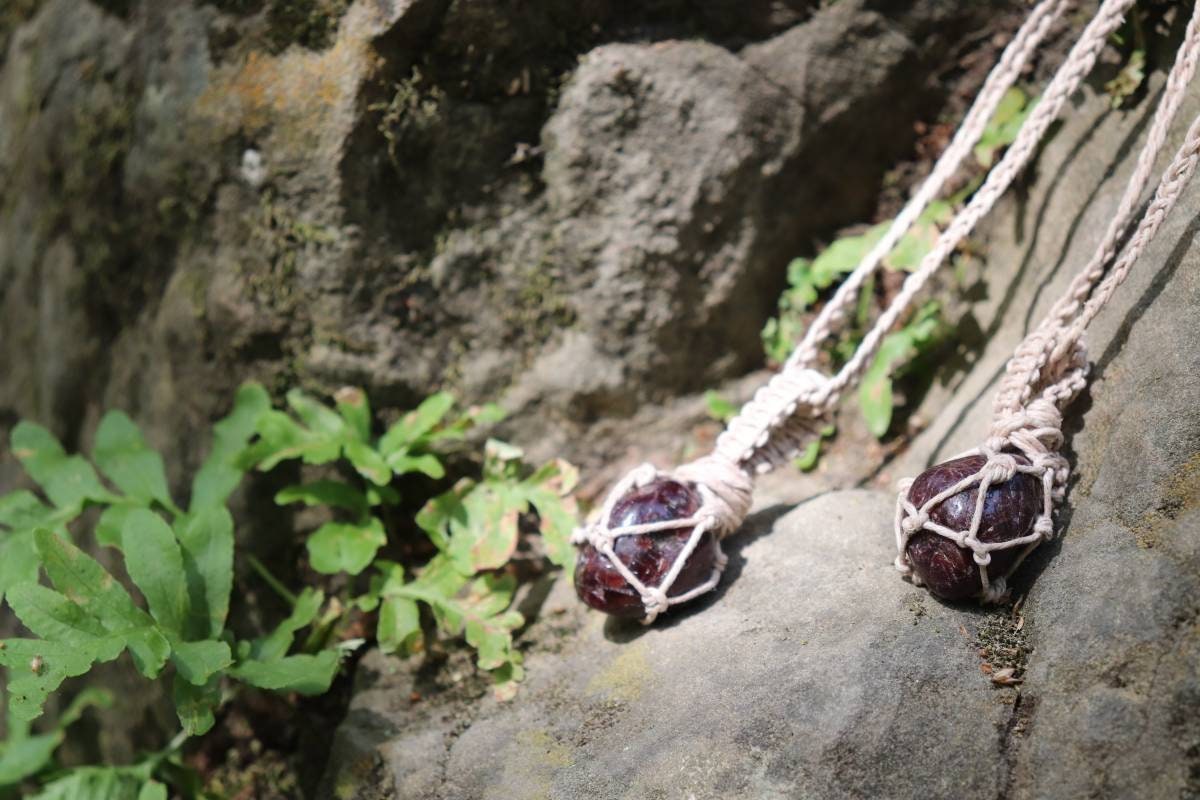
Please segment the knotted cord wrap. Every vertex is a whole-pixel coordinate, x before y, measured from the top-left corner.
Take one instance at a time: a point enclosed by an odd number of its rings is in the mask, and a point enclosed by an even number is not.
[[[670,477],[685,483],[693,483],[700,488],[703,497],[706,491],[710,497],[705,497],[699,514],[707,514],[713,518],[713,529],[718,538],[722,538],[736,531],[750,511],[753,498],[753,484],[751,478],[743,468],[718,453],[710,455],[676,468]]]
[[[687,602],[715,588],[727,563],[727,558],[721,549],[719,540],[737,529],[748,513],[752,498],[752,483],[749,475],[732,462],[714,454],[677,468],[672,472],[663,472],[647,462],[629,472],[612,488],[598,517],[585,527],[575,530],[571,543],[578,545],[589,544],[608,559],[630,586],[639,593],[645,609],[644,624],[650,624],[671,605]],[[690,517],[651,523],[614,527],[610,525],[613,509],[626,494],[663,478],[695,485],[701,496],[701,507]],[[621,536],[650,534],[692,528],[688,540],[669,571],[658,586],[646,586],[614,553],[615,540]],[[714,567],[709,579],[683,594],[668,596],[670,588],[707,531],[714,534]]]
[[[1200,59],[1200,3],[1196,4],[1149,133],[1115,215],[1094,254],[1040,324],[1021,343],[1010,360],[995,399],[992,427],[985,445],[963,455],[984,455],[983,467],[916,507],[910,500],[911,478],[901,482],[894,525],[898,551],[895,566],[902,575],[921,584],[906,553],[910,538],[920,531],[931,531],[971,551],[979,570],[982,603],[1002,602],[1008,597],[1007,581],[1032,549],[1054,537],[1053,512],[1055,503],[1063,501],[1071,467],[1059,451],[1063,443],[1062,412],[1086,386],[1088,370],[1084,330],[1113,295],[1174,206],[1200,160],[1200,116],[1190,125],[1183,143],[1162,176],[1154,196],[1118,257],[1118,244],[1130,225],[1137,204]],[[1011,479],[1017,471],[1037,476],[1042,483],[1043,507],[1028,535],[997,543],[983,543],[977,538],[988,488]],[[959,532],[934,523],[929,513],[945,500],[976,487],[973,517],[969,529]],[[987,568],[994,550],[1022,548],[1003,576],[990,579]],[[1029,459],[1029,466],[1016,464],[1011,452],[1016,450]]]
[[[573,534],[573,543],[594,546],[642,597],[647,625],[672,604],[684,602],[715,587],[726,559],[715,542],[718,563],[709,581],[684,594],[668,598],[670,588],[704,532],[712,530],[717,539],[737,529],[749,511],[754,477],[789,461],[826,427],[843,391],[859,380],[878,352],[885,336],[912,304],[930,277],[986,214],[1032,158],[1047,131],[1092,68],[1109,35],[1119,27],[1132,0],[1104,0],[1009,147],[965,208],[957,214],[837,375],[828,376],[816,369],[820,343],[833,335],[867,279],[972,152],[1001,101],[1055,21],[1070,7],[1070,0],[1041,0],[1006,48],[949,146],[884,236],[833,295],[784,366],[741,410],[719,437],[713,455],[670,473],[643,463],[613,486],[598,518]],[[688,519],[613,528],[609,526],[612,509],[628,492],[660,478],[674,476],[697,487],[703,499],[699,511]],[[656,587],[646,587],[614,554],[613,543],[619,536],[652,534],[694,526],[692,536],[669,572]]]
[[[729,462],[739,464],[750,474],[762,474],[791,459],[831,420],[831,407],[828,401],[830,389],[829,378],[814,369],[796,368],[779,372],[756,391],[755,395],[728,424],[726,429],[718,438],[714,452]]]
[[[898,552],[895,562],[896,570],[917,585],[923,584],[908,561],[907,548],[910,538],[922,530],[930,531],[953,541],[958,547],[971,550],[980,575],[980,600],[985,603],[1001,603],[1008,595],[1007,579],[1042,541],[1048,541],[1054,534],[1052,513],[1055,503],[1063,498],[1070,467],[1058,450],[1062,442],[1062,416],[1056,401],[1043,397],[1031,402],[1024,412],[1008,417],[993,427],[992,435],[984,445],[956,456],[983,456],[985,461],[978,471],[936,494],[917,507],[909,500],[909,491],[914,481],[910,478],[901,480],[894,525]],[[1019,472],[1035,476],[1042,484],[1042,507],[1028,535],[1000,542],[984,542],[978,539],[987,492],[994,485],[1002,485]],[[971,524],[967,530],[953,530],[931,520],[930,513],[944,501],[972,488],[976,488]],[[993,550],[1022,548],[1003,576],[991,578],[988,568]],[[1020,464],[1012,453],[1015,449],[1029,464]]]

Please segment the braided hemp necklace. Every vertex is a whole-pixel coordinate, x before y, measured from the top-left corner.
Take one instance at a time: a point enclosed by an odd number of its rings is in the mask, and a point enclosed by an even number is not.
[[[880,241],[826,304],[786,364],[728,424],[710,455],[665,473],[646,463],[634,469],[612,488],[597,517],[572,537],[580,548],[575,575],[576,591],[585,603],[607,613],[651,622],[671,606],[691,600],[715,587],[726,563],[719,540],[737,530],[751,508],[754,477],[789,461],[826,423],[842,392],[858,381],[876,355],[884,337],[908,309],[933,273],[992,207],[1033,156],[1040,141],[1093,66],[1108,37],[1118,27],[1132,0],[1104,0],[1013,142],[964,209],[955,217],[841,370],[831,377],[816,370],[819,346],[844,320],[860,288],[970,153],[1000,101],[1051,26],[1069,4],[1067,0],[1041,0],[1005,50],[955,136],[929,176]],[[900,550],[905,551],[918,526],[907,533]]]

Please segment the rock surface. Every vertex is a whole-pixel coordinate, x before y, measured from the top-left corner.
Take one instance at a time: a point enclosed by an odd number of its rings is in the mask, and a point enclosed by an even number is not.
[[[508,434],[534,451],[619,460],[641,430],[666,440],[701,402],[670,400],[758,365],[758,332],[782,286],[784,262],[836,228],[871,214],[886,169],[911,149],[913,122],[936,118],[946,99],[937,77],[1017,4],[870,1],[650,3],[632,19],[613,3],[360,0],[290,25],[286,2],[16,0],[0,14],[0,429],[25,416],[49,425],[73,447],[87,444],[101,409],[119,405],[140,421],[179,484],[206,447],[194,433],[223,411],[233,386],[246,376],[319,390],[360,382],[384,408],[406,405],[436,386],[504,402],[517,413]],[[1072,412],[1070,449],[1076,477],[1060,522],[1066,533],[1022,570],[1020,612],[947,606],[899,580],[892,569],[891,484],[977,443],[989,415],[990,391],[1007,355],[1092,251],[1128,177],[1162,78],[1154,74],[1147,97],[1122,111],[1093,89],[1081,93],[1026,180],[977,236],[987,263],[966,275],[976,294],[959,327],[973,331],[916,412],[928,428],[886,465],[837,445],[816,476],[767,479],[718,595],[647,630],[586,614],[560,582],[523,638],[529,676],[515,702],[494,703],[459,653],[442,667],[366,654],[317,797],[361,798],[1094,797],[1200,797],[1200,343],[1194,317],[1200,302],[1200,193],[1192,190],[1090,334],[1096,379]],[[91,756],[130,756],[129,718],[149,742],[172,722],[154,695],[127,692]],[[980,667],[1021,676],[1019,685],[996,685]],[[16,481],[10,458],[0,463],[0,487]],[[1180,117],[1200,112],[1193,94]]]
[[[967,5],[924,0],[890,12],[858,0],[815,12],[809,0],[650,4],[646,7],[554,0],[527,11],[505,3],[416,0],[300,2],[19,0],[0,24],[0,184],[0,424],[34,417],[73,444],[86,442],[103,408],[120,405],[167,451],[176,482],[199,460],[204,439],[191,435],[223,412],[236,383],[253,376],[280,390],[296,384],[327,393],[346,383],[364,385],[381,409],[407,408],[436,388],[450,388],[469,401],[501,400],[514,414],[504,435],[529,443],[535,454],[596,455],[583,433],[598,420],[627,418],[644,404],[703,389],[762,364],[758,332],[775,305],[787,260],[819,238],[870,213],[885,171],[912,148],[914,121],[936,117],[948,94],[939,78],[978,31],[1003,29],[1012,0]],[[832,73],[855,78],[833,90]]]
[[[1075,476],[1056,542],[1038,552],[1017,576],[1020,610],[945,605],[900,580],[891,568],[893,493],[880,490],[816,491],[822,478],[779,479],[764,486],[758,512],[733,544],[732,567],[716,597],[689,613],[673,614],[647,630],[583,613],[560,585],[527,635],[529,679],[515,702],[463,701],[470,682],[453,672],[437,680],[408,663],[371,655],[362,663],[352,708],[338,735],[322,792],[338,797],[543,798],[911,797],[916,798],[1175,798],[1200,796],[1200,349],[1194,317],[1200,301],[1200,193],[1190,190],[1089,335],[1094,368],[1091,389],[1069,412],[1070,455]],[[1008,353],[1090,255],[1115,205],[1147,128],[1150,103],[1112,112],[1106,96],[1083,91],[1016,197],[1005,202],[980,234],[988,260],[977,276],[982,299],[970,310],[988,342],[948,368],[921,408],[930,427],[873,481],[884,486],[977,443],[990,414],[990,391]],[[1176,144],[1200,103],[1194,94],[1186,103],[1169,143]]]
[[[1012,708],[979,672],[971,641],[959,632],[960,613],[927,600],[920,591],[896,581],[890,563],[890,499],[879,492],[825,494],[783,515],[781,508],[761,511],[736,544],[723,592],[694,611],[647,629],[587,613],[578,634],[529,660],[530,678],[517,701],[504,707],[485,700],[468,726],[442,718],[437,707],[409,706],[410,673],[386,674],[398,666],[373,655],[360,667],[362,684],[340,736],[340,748],[371,725],[387,742],[377,750],[385,774],[396,776],[396,796],[437,798],[886,796],[896,780],[929,781],[926,797],[957,797],[987,791],[1001,779],[1004,766],[993,758],[998,734]],[[912,758],[914,742],[929,741],[929,717],[897,713],[920,705],[939,717],[938,740],[955,746],[928,747]],[[546,604],[551,611],[565,603],[570,617],[580,614],[571,597],[560,591]],[[335,750],[335,761],[361,770],[366,766]],[[341,775],[331,778],[330,797],[343,790]],[[963,776],[960,769],[971,760],[984,766]]]
[[[856,0],[818,11],[816,0],[506,3],[484,0],[4,0],[0,21],[0,493],[25,481],[7,447],[7,432],[22,417],[49,426],[71,450],[87,450],[102,412],[113,407],[130,413],[165,459],[173,488],[182,491],[208,446],[207,430],[245,378],[262,380],[278,397],[292,385],[327,393],[348,382],[367,387],[375,407],[392,416],[439,387],[470,401],[498,400],[515,413],[501,434],[522,444],[535,460],[552,454],[599,461],[638,437],[629,418],[663,424],[655,405],[762,365],[758,334],[782,287],[787,259],[871,210],[886,170],[912,149],[914,123],[946,110],[949,72],[973,37],[1007,27],[1015,0],[966,5],[925,0],[891,10]],[[86,758],[122,761],[162,744],[176,725],[170,703],[141,683],[116,683],[121,705],[109,712]],[[797,57],[785,36],[816,21],[806,39],[822,68],[864,79],[831,93],[815,66],[811,85],[783,84]],[[287,525],[239,519],[239,540],[287,564],[302,545]],[[814,174],[838,182],[836,197],[784,201]],[[853,156],[857,169],[839,177],[835,165]]]

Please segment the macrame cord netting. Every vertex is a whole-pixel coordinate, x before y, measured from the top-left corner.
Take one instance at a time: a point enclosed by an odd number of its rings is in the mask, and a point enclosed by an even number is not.
[[[828,422],[842,392],[857,382],[875,357],[885,336],[907,311],[937,269],[998,200],[1032,158],[1050,126],[1095,64],[1108,36],[1118,28],[1132,0],[1105,0],[1076,42],[1010,146],[965,207],[953,219],[842,368],[830,377],[817,369],[820,344],[836,333],[863,284],[971,153],[1000,102],[1056,20],[1070,4],[1068,0],[1041,0],[1005,49],[955,135],[929,175],[881,239],[827,303],[785,365],[730,421],[710,455],[666,472],[644,463],[630,472],[612,488],[597,517],[573,535],[575,545],[590,545],[605,556],[642,599],[647,625],[672,604],[685,602],[715,587],[726,561],[718,541],[738,529],[751,508],[754,477],[791,460]],[[702,496],[700,508],[692,517],[643,525],[611,526],[612,507],[630,491],[663,478],[694,484]],[[645,586],[613,552],[619,537],[690,529],[691,535],[674,565],[657,586]],[[713,573],[706,582],[683,595],[669,596],[670,587],[706,532],[712,532],[717,555]]]
[[[981,602],[1000,602],[1008,597],[1007,581],[1033,549],[1054,536],[1053,509],[1064,498],[1070,466],[1059,450],[1063,444],[1062,412],[1087,384],[1087,357],[1083,334],[1087,325],[1111,298],[1175,204],[1196,167],[1200,149],[1200,116],[1195,120],[1162,177],[1153,198],[1118,257],[1118,246],[1129,229],[1137,205],[1200,59],[1200,3],[1188,25],[1144,145],[1116,211],[1096,251],[1043,320],[1018,346],[997,391],[990,434],[983,445],[959,456],[984,456],[982,468],[915,506],[908,497],[913,479],[901,481],[894,525],[898,551],[895,566],[904,576],[921,583],[906,554],[910,538],[924,530],[953,541],[958,547],[970,550],[979,573]],[[1042,508],[1029,534],[1002,542],[983,542],[978,539],[987,493],[992,486],[1004,484],[1018,473],[1031,474],[1042,484]],[[930,515],[945,500],[974,488],[973,516],[967,530],[955,530],[935,522]],[[989,576],[993,552],[1008,549],[1019,550],[1003,575]],[[1023,465],[1014,454],[1019,453],[1029,462]]]

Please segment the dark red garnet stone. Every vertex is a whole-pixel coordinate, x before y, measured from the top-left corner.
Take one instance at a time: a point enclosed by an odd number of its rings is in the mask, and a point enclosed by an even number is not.
[[[920,531],[911,537],[906,548],[908,558],[915,572],[933,594],[947,600],[964,600],[980,593],[982,586],[972,551],[959,547],[952,541],[929,531]],[[978,537],[983,542],[1002,542],[1028,535],[1032,530],[1043,503],[1041,482],[1034,475],[1019,472],[1006,482],[990,486],[986,494]],[[978,471],[987,460],[981,454],[951,460],[930,468],[916,478],[908,492],[909,501],[918,508],[935,495]],[[930,520],[956,531],[967,530],[971,523],[979,486],[973,486],[946,499],[930,510]],[[989,581],[1005,574],[1021,551],[1021,547],[992,551],[988,573]],[[1030,463],[1024,456],[1016,455],[1017,462],[1026,466]]]
[[[618,617],[640,618],[646,615],[641,596],[621,575],[609,559],[588,544],[578,554],[575,575],[575,586],[579,598],[590,607]],[[658,479],[641,488],[630,491],[615,504],[609,518],[610,528],[687,518],[696,513],[701,506],[701,499],[695,487],[668,479]],[[617,537],[614,544],[615,555],[647,587],[659,586],[672,567],[692,533],[692,527],[649,534]],[[711,576],[716,557],[715,542],[710,532],[705,532],[669,590],[668,597],[679,596],[702,584]]]

